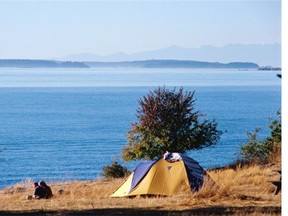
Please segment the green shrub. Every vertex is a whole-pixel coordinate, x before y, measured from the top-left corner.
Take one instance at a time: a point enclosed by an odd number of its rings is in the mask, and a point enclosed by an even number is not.
[[[270,136],[268,137],[264,140],[257,139],[257,134],[260,130],[259,128],[255,129],[254,133],[252,133],[248,132],[247,134],[250,139],[250,141],[242,146],[240,150],[240,153],[243,161],[247,163],[252,163],[263,164],[269,162],[271,158],[278,158],[274,156],[281,153],[281,132],[282,134],[281,125],[281,114],[279,110],[276,114],[277,114],[277,119],[271,119],[270,122],[269,128],[271,129]]]
[[[244,162],[255,163],[259,164],[266,163],[268,159],[269,155],[269,150],[262,140],[257,139],[257,133],[258,133],[260,129],[256,128],[254,133],[247,132],[247,135],[250,139],[250,141],[241,147],[240,151],[241,151],[242,160],[244,160]]]
[[[115,161],[110,165],[104,166],[103,169],[102,175],[106,178],[120,178],[126,176],[128,173],[128,171],[126,167],[119,164],[117,163],[119,162]]]

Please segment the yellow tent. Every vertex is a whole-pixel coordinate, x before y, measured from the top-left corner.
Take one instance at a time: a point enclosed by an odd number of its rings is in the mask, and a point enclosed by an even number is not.
[[[148,162],[140,164],[117,191],[112,194],[111,197],[117,197],[130,196],[150,194],[153,195],[162,195],[169,196],[176,192],[179,188],[183,185],[196,191],[202,186],[203,182],[203,177],[206,173],[202,167],[195,161],[191,158],[181,155],[181,159],[172,162],[165,159],[160,159],[156,161]]]

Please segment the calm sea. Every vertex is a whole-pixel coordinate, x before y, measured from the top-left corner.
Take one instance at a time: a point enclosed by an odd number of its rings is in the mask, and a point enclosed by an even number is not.
[[[126,143],[126,135],[131,123],[136,121],[136,110],[138,106],[138,100],[151,90],[164,85],[169,88],[184,86],[184,90],[195,91],[196,103],[196,108],[210,119],[215,118],[219,124],[219,128],[225,132],[215,146],[188,153],[205,168],[223,166],[233,162],[238,158],[239,147],[248,141],[246,132],[261,127],[260,138],[264,138],[269,135],[268,125],[270,117],[274,117],[276,112],[281,106],[281,79],[276,77],[276,72],[270,71],[209,70],[167,69],[9,69],[1,68],[0,73],[0,189],[31,178],[36,181],[43,180],[47,182],[73,180],[91,180],[101,177],[102,167],[117,159],[131,170],[138,162],[124,163],[121,159],[121,150]]]

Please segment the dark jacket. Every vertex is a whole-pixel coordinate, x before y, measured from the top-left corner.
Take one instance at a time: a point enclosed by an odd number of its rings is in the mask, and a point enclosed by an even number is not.
[[[37,186],[35,189],[34,196],[35,194],[35,198],[42,199],[42,198],[46,198],[46,194],[47,194],[46,190],[40,186]]]
[[[46,194],[45,198],[48,199],[52,197],[53,196],[51,188],[47,185],[44,187]]]

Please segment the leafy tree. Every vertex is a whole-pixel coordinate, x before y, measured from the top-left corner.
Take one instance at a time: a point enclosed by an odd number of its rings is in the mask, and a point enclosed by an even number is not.
[[[204,116],[199,111],[195,111],[195,105],[194,92],[184,92],[182,87],[179,91],[173,90],[169,90],[164,87],[160,87],[151,92],[138,101],[140,106],[137,110],[137,114],[138,122],[132,124],[132,128],[128,133],[128,142],[122,151],[122,156],[126,161],[140,159],[144,158],[149,159],[153,159],[165,153],[166,151],[184,153],[189,150],[194,150],[213,145],[219,139],[222,132],[217,129],[217,122],[214,120],[210,121],[206,119],[200,121],[199,119]]]

